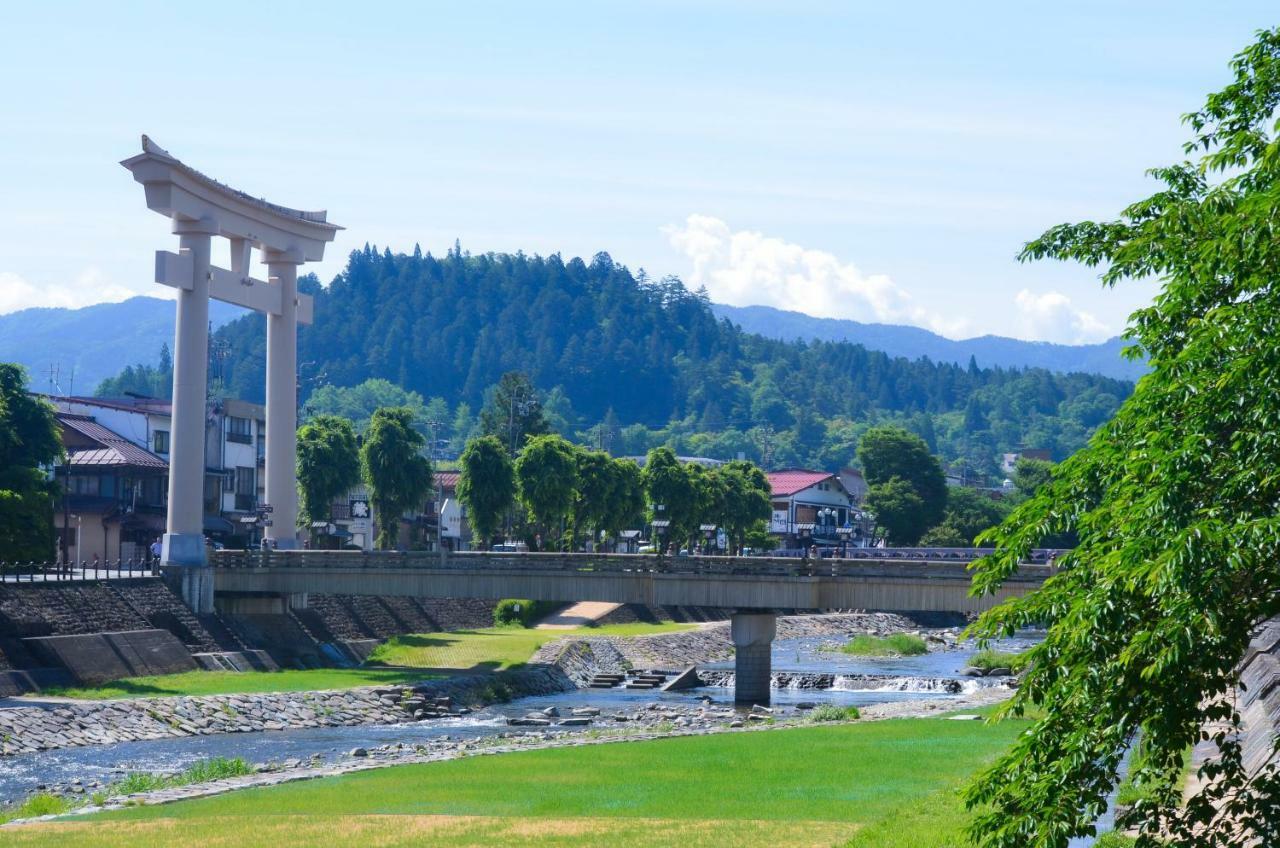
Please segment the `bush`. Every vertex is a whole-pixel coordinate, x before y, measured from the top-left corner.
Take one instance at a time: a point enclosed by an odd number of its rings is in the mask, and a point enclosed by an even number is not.
[[[72,806],[69,800],[61,796],[42,792],[30,797],[22,804],[17,807],[0,810],[0,824],[15,819],[22,819],[61,814],[70,810]]]
[[[557,609],[561,604],[554,602],[524,600],[526,599],[505,599],[498,602],[494,610],[493,618],[494,626],[517,626],[530,627],[537,621]]]
[[[815,708],[809,713],[808,720],[815,723],[853,721],[860,718],[859,710],[853,706],[842,707],[834,704],[824,704]]]
[[[1129,848],[1137,844],[1135,840],[1121,833],[1114,831],[1109,831],[1100,835],[1094,844],[1095,848]]]
[[[252,766],[241,758],[214,757],[194,763],[184,771],[176,777],[178,785],[204,782],[251,774],[255,771]]]
[[[1025,670],[1029,661],[1028,652],[1016,653],[1002,652],[988,649],[978,653],[969,661],[969,665],[987,671],[997,668],[1009,668],[1013,674],[1018,674]]]
[[[241,758],[214,757],[196,762],[180,773],[171,775],[148,773],[131,773],[110,787],[113,795],[125,795],[234,777],[253,773],[254,769],[251,765]]]
[[[855,637],[841,648],[842,652],[853,655],[882,657],[897,656],[917,656],[928,652],[927,644],[921,637],[903,633],[898,633],[883,637],[864,635]]]

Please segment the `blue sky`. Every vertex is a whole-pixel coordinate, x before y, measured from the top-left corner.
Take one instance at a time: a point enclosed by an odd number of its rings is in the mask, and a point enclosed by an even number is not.
[[[957,338],[986,332],[1059,341],[1094,341],[1121,330],[1130,311],[1151,299],[1149,283],[1104,292],[1089,268],[1015,262],[1020,244],[1056,222],[1109,216],[1150,189],[1142,170],[1180,158],[1181,116],[1228,79],[1227,62],[1262,27],[1279,23],[1273,5],[1260,2],[1024,2],[960,4],[755,2],[434,4],[408,3],[26,4],[7,9],[0,33],[0,83],[5,123],[0,142],[0,313],[31,305],[77,305],[161,290],[150,282],[153,252],[176,241],[117,161],[135,153],[141,131],[209,175],[276,202],[323,209],[347,229],[317,271],[326,282],[364,242],[441,253],[458,237],[466,249],[588,255],[604,249],[629,266],[707,286],[718,301],[767,304],[834,317],[919,324]]]

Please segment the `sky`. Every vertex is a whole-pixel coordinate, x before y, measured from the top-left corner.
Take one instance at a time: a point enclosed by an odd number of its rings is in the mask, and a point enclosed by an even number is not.
[[[1058,222],[1109,218],[1155,188],[1143,171],[1182,158],[1183,116],[1229,80],[1228,63],[1259,28],[1280,24],[1273,2],[1215,2],[852,2],[492,3],[226,3],[213,6],[171,3],[24,3],[6,9],[0,45],[0,314],[31,306],[77,306],[166,291],[151,282],[154,250],[177,248],[166,220],[146,209],[141,189],[116,162],[138,152],[141,132],[201,171],[251,194],[297,208],[324,208],[344,230],[314,270],[326,283],[363,244],[443,254],[457,239],[465,250],[590,256],[599,251],[654,278],[673,273],[723,303],[769,305],[825,317],[918,325],[957,339],[986,333],[1068,343],[1096,342],[1122,331],[1129,314],[1152,299],[1152,282],[1102,289],[1095,268],[1015,260],[1022,244]]]

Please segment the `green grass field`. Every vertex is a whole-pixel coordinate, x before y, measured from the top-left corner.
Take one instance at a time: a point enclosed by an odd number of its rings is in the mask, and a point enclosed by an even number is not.
[[[368,660],[370,664],[447,669],[503,670],[517,667],[527,662],[541,646],[556,639],[578,636],[633,636],[674,632],[691,629],[697,625],[672,623],[656,624],[633,623],[567,630],[540,630],[517,627],[500,627],[410,635],[394,637],[376,648]]]
[[[525,663],[546,641],[578,635],[632,636],[681,631],[697,626],[690,624],[650,624],[636,623],[567,630],[537,630],[512,627],[408,635],[393,638],[376,649],[365,667],[346,669],[285,670],[274,672],[248,672],[196,671],[170,675],[127,678],[99,686],[45,690],[43,695],[91,699],[302,691],[349,688],[362,686],[409,684],[438,676],[431,669],[488,671],[515,668]]]
[[[290,848],[294,846],[356,844],[384,846],[434,845],[449,848],[487,845],[580,846],[846,846],[850,848],[958,848],[966,818],[956,791],[971,774],[1009,745],[1027,723],[1013,720],[996,726],[931,719],[914,719],[544,750],[385,769],[154,807],[138,807],[80,820],[15,827],[4,831],[5,844],[30,848],[89,846],[173,846]]]
[[[270,672],[194,671],[169,675],[126,678],[96,687],[53,689],[44,690],[43,695],[88,699],[102,699],[186,695],[201,695],[304,691],[348,688],[361,686],[407,684],[435,676],[420,669],[365,668],[344,669],[285,670]]]

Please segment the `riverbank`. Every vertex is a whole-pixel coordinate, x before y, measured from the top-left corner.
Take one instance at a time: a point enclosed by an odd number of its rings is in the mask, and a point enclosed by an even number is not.
[[[576,688],[572,681],[553,665],[503,673],[467,675],[403,685],[306,692],[167,697],[60,703],[53,705],[0,709],[0,755],[6,756],[72,747],[224,733],[243,733],[294,728],[327,728],[368,724],[393,724],[461,714],[495,701],[563,692]]]
[[[244,789],[260,789],[268,793],[282,790],[291,794],[281,798],[284,805],[274,802],[270,803],[272,815],[301,815],[310,804],[298,802],[298,789],[282,785],[327,778],[348,779],[360,772],[389,769],[403,776],[391,782],[397,785],[420,776],[434,784],[435,772],[413,772],[406,767],[421,767],[433,762],[437,768],[448,762],[492,754],[512,754],[538,752],[543,755],[553,753],[548,749],[566,748],[572,750],[562,753],[571,758],[587,757],[581,770],[569,763],[559,761],[558,769],[543,775],[543,779],[553,776],[557,792],[561,792],[566,775],[575,774],[593,775],[603,786],[619,780],[627,781],[626,793],[617,797],[632,799],[622,806],[629,806],[637,794],[657,792],[654,787],[646,787],[637,775],[647,775],[660,785],[673,771],[632,763],[615,774],[602,760],[649,760],[655,754],[639,750],[640,746],[627,746],[628,753],[606,752],[602,749],[586,752],[580,749],[612,743],[665,741],[670,744],[680,739],[697,747],[668,760],[668,764],[681,761],[716,762],[717,768],[709,771],[706,784],[731,779],[731,775],[754,774],[762,775],[762,781],[784,793],[788,792],[786,785],[777,783],[777,767],[809,761],[806,753],[804,760],[793,760],[800,748],[805,746],[801,737],[818,729],[806,721],[806,710],[753,711],[754,719],[748,719],[728,706],[705,703],[698,707],[680,707],[669,705],[656,705],[643,716],[630,717],[624,722],[617,722],[613,716],[602,716],[602,727],[579,733],[549,730],[518,731],[486,739],[456,740],[440,739],[412,748],[400,746],[356,752],[339,762],[315,763],[294,763],[288,767],[276,767],[272,770],[203,784],[136,794],[114,799],[105,809],[119,811],[113,814],[134,821],[141,819],[167,821],[174,818],[186,820],[203,817],[201,808],[192,804],[195,799],[207,799]],[[945,706],[935,701],[903,702],[864,708],[864,721],[850,727],[855,739],[861,735],[883,747],[883,751],[868,754],[872,759],[863,768],[878,760],[884,767],[876,767],[876,781],[892,781],[894,767],[906,767],[911,760],[923,771],[925,759],[940,756],[940,771],[956,767],[956,753],[947,750],[948,740],[964,737],[990,739],[997,736],[1002,744],[984,744],[982,751],[967,751],[964,756],[979,758],[973,765],[978,766],[984,757],[993,756],[1013,736],[1008,729],[989,728],[978,721],[961,721],[923,720],[919,716],[935,715],[939,711],[978,710],[1001,697],[1007,697],[1007,691],[989,689],[957,701],[948,701]],[[69,830],[62,824],[37,829],[17,828],[6,829],[6,840],[15,835],[15,844],[46,844],[42,838],[70,839],[69,844],[101,844],[92,839],[107,837],[114,829],[97,827],[85,829],[78,825]],[[689,737],[715,737],[726,734],[752,734],[766,730],[790,730],[785,740],[755,744],[750,736],[741,743],[702,743]],[[761,762],[745,771],[723,771],[724,762],[706,759],[711,755],[702,748],[704,744],[728,757],[760,758]],[[804,773],[822,782],[824,790],[845,796],[850,788],[835,774],[824,775],[806,768]],[[910,715],[917,724],[909,733],[881,733],[863,728],[865,724],[874,725],[901,724]],[[503,757],[501,766],[479,766],[480,770],[508,776],[520,770],[520,763],[513,763],[512,757]],[[175,834],[166,835],[166,828],[160,828],[151,833],[137,833],[135,837],[149,844],[163,844]],[[229,815],[248,815],[265,793],[244,793],[251,800],[245,808]],[[782,836],[772,829],[766,829],[773,844],[805,844]],[[420,799],[429,806],[443,802],[424,786]],[[379,794],[377,803],[379,813],[389,812],[388,803],[394,806],[395,800]],[[315,792],[328,794],[335,780],[318,780]],[[679,810],[681,803],[664,801],[663,811]],[[897,801],[906,804],[911,802],[911,793],[905,792]],[[81,813],[101,812],[105,807],[85,807]],[[929,758],[914,752],[916,748],[928,749]],[[791,823],[799,827],[804,816],[795,816]],[[326,813],[336,812],[326,805],[316,808]],[[453,784],[455,774],[443,782],[446,788]],[[671,844],[658,839],[658,842],[638,842],[634,844]],[[174,807],[151,809],[156,804],[170,804]],[[820,760],[832,757],[832,751],[825,751]],[[593,840],[565,844],[596,844]],[[146,815],[137,816],[140,803]],[[283,844],[302,844],[285,838]],[[756,840],[749,839],[738,844],[755,844]],[[850,757],[840,756],[842,762],[851,763]],[[958,725],[967,725],[974,730],[961,730]],[[473,769],[460,763],[452,763],[465,769]],[[221,810],[215,815],[228,815],[227,810]],[[520,791],[527,794],[532,787],[526,787]],[[311,790],[301,789],[302,794],[311,794]],[[898,757],[903,758],[901,763],[892,762]],[[696,724],[700,716],[705,724]],[[41,831],[50,831],[45,835],[37,835]],[[183,835],[189,835],[184,824]],[[504,801],[495,801],[499,808]],[[457,844],[446,840],[443,844]],[[905,751],[904,743],[912,752]],[[776,760],[781,756],[786,763]],[[588,815],[599,815],[599,810]]]

